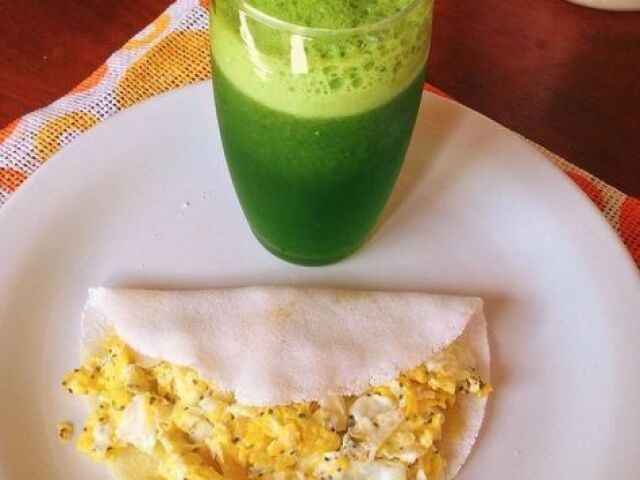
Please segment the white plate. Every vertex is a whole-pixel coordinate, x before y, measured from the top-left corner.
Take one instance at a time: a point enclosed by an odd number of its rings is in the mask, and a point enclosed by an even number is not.
[[[569,0],[570,2],[581,5],[597,9],[617,11],[629,11],[640,10],[640,0]]]
[[[482,295],[486,299],[492,346],[495,391],[479,443],[459,479],[626,479],[640,473],[639,349],[640,331],[640,284],[636,270],[617,238],[584,195],[531,147],[489,120],[447,100],[426,95],[409,157],[390,208],[372,240],[352,258],[329,268],[303,268],[286,264],[266,253],[252,237],[242,215],[227,174],[214,119],[210,85],[206,83],[170,93],[130,109],[84,135],[41,169],[0,212],[0,479],[108,479],[104,468],[92,464],[72,448],[56,442],[56,421],[84,417],[82,405],[60,388],[60,378],[78,362],[78,315],[89,285],[170,288],[210,287],[269,282],[419,290]]]

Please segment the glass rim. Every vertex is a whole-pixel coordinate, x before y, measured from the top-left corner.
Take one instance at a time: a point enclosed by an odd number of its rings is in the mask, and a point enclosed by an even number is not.
[[[391,26],[399,21],[419,5],[424,2],[433,3],[432,0],[413,0],[401,10],[389,16],[368,24],[364,24],[359,26],[342,28],[310,27],[293,23],[280,19],[269,14],[252,5],[246,0],[228,0],[237,6],[239,10],[256,20],[268,26],[302,36],[308,37],[325,36],[340,36],[357,34],[374,30],[379,30]]]

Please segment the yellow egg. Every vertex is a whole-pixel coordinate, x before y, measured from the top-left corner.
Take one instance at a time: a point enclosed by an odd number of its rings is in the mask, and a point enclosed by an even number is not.
[[[421,365],[408,372],[404,375],[409,379],[418,383],[423,384],[427,383],[429,379],[429,373],[424,365]]]
[[[432,375],[428,380],[429,386],[435,389],[442,390],[451,395],[455,394],[457,384],[458,383],[451,378],[445,375]]]
[[[429,429],[424,429],[420,435],[420,440],[419,438],[420,443],[423,447],[428,449],[429,448],[433,445],[434,440],[434,436],[433,432]]]
[[[438,450],[448,409],[455,404],[458,395],[474,394],[482,398],[492,391],[467,364],[466,353],[456,347],[441,353],[432,364],[418,366],[391,382],[372,387],[358,397],[336,397],[330,401],[297,403],[292,405],[262,408],[237,404],[231,394],[223,392],[205,380],[193,369],[162,362],[149,367],[137,363],[135,354],[120,338],[112,337],[106,341],[100,352],[64,378],[63,387],[76,395],[88,395],[96,404],[77,440],[77,448],[97,461],[117,461],[120,456],[130,458],[127,452],[136,447],[146,452],[159,477],[168,480],[238,480],[303,478],[317,480],[339,474],[360,471],[369,461],[374,472],[404,472],[407,479],[427,478],[437,480],[441,475],[446,462]]]

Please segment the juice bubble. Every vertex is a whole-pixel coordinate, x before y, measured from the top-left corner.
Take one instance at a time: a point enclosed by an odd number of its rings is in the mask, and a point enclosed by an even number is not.
[[[329,87],[333,90],[337,90],[342,86],[343,82],[344,82],[342,78],[335,78],[329,81]]]

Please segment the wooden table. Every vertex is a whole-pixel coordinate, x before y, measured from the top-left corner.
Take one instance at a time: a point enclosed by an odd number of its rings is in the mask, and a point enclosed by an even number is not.
[[[433,45],[428,72],[430,81],[462,102],[557,153],[629,194],[640,196],[640,13],[609,13],[591,10],[556,0],[437,0]],[[25,113],[48,104],[72,88],[129,38],[164,10],[172,0],[22,0],[0,2],[0,126]]]

